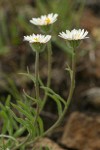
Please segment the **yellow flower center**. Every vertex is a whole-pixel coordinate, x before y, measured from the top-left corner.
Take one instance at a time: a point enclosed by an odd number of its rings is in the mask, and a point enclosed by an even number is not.
[[[80,34],[76,34],[75,36],[77,39],[80,38]]]
[[[51,21],[50,18],[46,18],[45,21],[47,24],[50,24]]]
[[[35,42],[38,42],[38,38],[34,38]]]

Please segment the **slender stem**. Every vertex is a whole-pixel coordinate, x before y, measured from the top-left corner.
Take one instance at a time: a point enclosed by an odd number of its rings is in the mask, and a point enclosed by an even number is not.
[[[75,54],[73,54],[72,57],[72,68],[71,69],[72,73],[70,74],[71,82],[69,93],[67,101],[64,109],[62,114],[52,127],[50,128],[42,134],[42,136],[37,137],[34,141],[27,143],[29,144],[37,142],[40,138],[50,133],[57,127],[58,127],[58,126],[62,120],[70,104],[74,90],[75,86]]]
[[[52,52],[51,41],[49,41],[47,45],[48,53],[48,74],[47,83],[47,87],[50,87],[51,81],[51,75],[52,71],[51,73],[52,69]],[[42,105],[41,109],[42,111],[44,107],[48,96],[47,97],[47,93],[46,91],[44,96]]]
[[[40,53],[36,52],[36,56],[35,65],[35,89],[37,102],[36,111],[37,111],[34,122],[33,126],[35,126],[37,122],[37,119],[39,115],[39,107],[38,103],[39,99],[39,81],[38,83],[39,79],[38,81],[39,75],[39,54]],[[16,150],[25,144],[28,145],[26,143],[28,142],[30,138],[30,134],[28,134],[28,135],[24,141],[14,148],[12,149],[15,150]]]
[[[46,131],[40,136],[35,138],[34,141],[31,141],[26,144],[26,145],[30,145],[31,143],[34,144],[36,142],[42,137],[50,133],[57,127],[58,127],[58,126],[62,120],[70,104],[74,90],[75,86],[75,54],[73,54],[72,57],[72,66],[71,71],[73,72],[70,73],[71,83],[68,97],[65,107],[62,114],[52,127],[50,128]],[[25,144],[25,140],[21,145],[21,147],[24,142]],[[36,92],[37,94],[39,93],[37,92]],[[12,149],[15,150],[17,149]],[[39,96],[38,94],[37,96]]]
[[[16,150],[21,147],[28,142],[30,138],[30,134],[28,134],[28,135],[24,141],[12,149],[12,150]]]
[[[45,132],[44,132],[43,136],[44,136],[51,132],[59,125],[63,118],[70,104],[74,90],[75,86],[75,54],[73,54],[72,57],[72,72],[70,76],[71,80],[70,90],[69,91],[69,95],[64,109],[62,114],[59,118],[54,125]]]
[[[1,133],[0,138],[5,137],[3,138],[8,138],[14,140],[17,144],[17,141],[14,137],[2,134]]]
[[[39,103],[38,105],[39,97],[39,52],[36,51],[36,55],[35,66],[35,85],[36,99],[37,101],[36,112],[37,110],[34,122],[34,127],[36,125],[37,119],[39,115]]]
[[[35,80],[36,80],[35,84],[36,98],[38,101],[39,99],[39,84],[38,80],[39,76],[39,54],[40,53],[36,52],[36,56],[35,65]]]
[[[50,87],[51,79],[51,75],[52,71],[51,73],[52,67],[52,52],[51,41],[47,43],[49,44],[47,45],[48,49],[48,74],[47,87]]]

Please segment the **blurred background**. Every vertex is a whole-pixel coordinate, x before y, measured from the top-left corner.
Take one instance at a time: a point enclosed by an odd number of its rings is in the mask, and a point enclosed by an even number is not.
[[[31,49],[27,43],[23,42],[23,36],[28,35],[34,33],[41,33],[36,26],[29,23],[29,20],[33,17],[37,17],[50,13],[58,13],[59,15],[57,22],[54,25],[53,37],[52,42],[53,53],[52,74],[52,79],[51,88],[59,94],[66,99],[68,94],[68,89],[70,84],[69,77],[65,70],[66,64],[70,59],[70,51],[66,47],[65,43],[57,36],[59,32],[73,29],[83,28],[89,31],[89,39],[83,41],[81,45],[77,51],[76,82],[76,88],[72,102],[68,112],[65,117],[63,123],[63,128],[61,125],[50,137],[55,141],[61,146],[67,149],[69,148],[73,150],[100,150],[100,0],[20,0],[0,0],[0,100],[4,105],[9,93],[11,96],[13,101],[14,101],[23,94],[23,88],[29,92],[29,93],[34,95],[34,88],[33,84],[30,80],[25,77],[18,74],[20,72],[26,72],[28,67],[31,73],[34,74],[34,63],[35,59],[34,54]],[[51,100],[46,105],[45,109],[43,114],[45,122],[49,121],[45,128],[48,128],[57,118],[56,114],[56,110],[55,106]],[[42,79],[46,84],[47,72],[47,53],[42,53],[40,57],[40,74]],[[2,129],[2,115],[0,115],[1,121],[0,132]],[[45,112],[49,112],[47,116],[45,116]]]

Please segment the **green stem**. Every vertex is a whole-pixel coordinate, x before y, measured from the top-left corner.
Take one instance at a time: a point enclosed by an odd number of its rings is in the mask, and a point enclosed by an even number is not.
[[[39,79],[38,81],[39,75],[39,54],[40,53],[36,52],[36,56],[35,65],[35,88],[37,103],[37,104],[36,108],[37,106],[36,111],[37,111],[34,122],[33,126],[35,126],[37,122],[37,119],[39,115],[39,107],[38,103],[39,99],[39,81],[38,83]],[[30,138],[30,134],[28,134],[28,135],[24,141],[14,148],[11,150],[16,150],[21,147],[28,142]]]
[[[70,90],[69,91],[69,95],[64,109],[62,114],[53,126],[46,131],[43,135],[44,136],[50,133],[51,132],[59,125],[63,118],[70,104],[73,94],[75,86],[75,54],[72,54],[72,72],[70,76],[71,80]]]
[[[11,139],[17,143],[17,141],[14,137],[2,134],[0,136],[1,139],[2,137]]]
[[[52,71],[51,73],[52,69],[52,52],[51,41],[49,41],[47,45],[48,53],[48,72],[47,85],[48,89],[49,88],[51,83],[51,75]],[[44,96],[42,105],[41,109],[42,111],[44,107],[48,96],[47,97],[47,93],[46,91]]]
[[[34,122],[34,127],[36,125],[37,119],[39,115],[39,103],[38,105],[39,97],[39,52],[36,51],[36,55],[35,66],[35,86],[36,98],[37,102],[36,111],[37,111],[36,116]]]
[[[58,127],[62,120],[70,104],[74,90],[75,86],[75,54],[73,54],[72,57],[72,68],[71,69],[72,73],[70,73],[71,83],[68,97],[65,107],[62,114],[52,127],[50,128],[46,131],[40,136],[34,139],[34,141],[31,141],[26,144],[27,146],[31,144],[33,144],[38,141],[41,137],[45,136],[50,133],[57,127]],[[21,146],[23,145],[21,144],[25,143],[26,143],[26,142],[28,138],[27,136],[26,141],[25,141],[22,143],[21,143],[19,147],[16,147],[19,148]],[[36,93],[39,94],[38,92],[39,92],[38,86],[36,89],[38,89]],[[14,149],[12,150],[16,150],[16,148]],[[36,84],[37,86],[39,85],[37,84]],[[37,70],[36,72],[38,72]],[[39,96],[38,94],[37,96]]]
[[[58,127],[62,120],[70,104],[74,90],[75,86],[75,54],[72,54],[72,68],[71,69],[72,73],[70,74],[71,82],[69,93],[67,101],[64,109],[62,114],[52,127],[50,128],[41,135],[43,136],[37,137],[34,141],[27,143],[29,144],[37,142],[41,137],[45,136],[50,133],[57,127]]]
[[[39,99],[39,81],[38,83],[39,79],[39,52],[36,52],[36,56],[35,65],[35,80],[36,80],[35,84],[36,98],[38,101]]]
[[[21,147],[28,142],[30,138],[30,134],[29,134],[24,141],[12,149],[12,150],[16,150]]]

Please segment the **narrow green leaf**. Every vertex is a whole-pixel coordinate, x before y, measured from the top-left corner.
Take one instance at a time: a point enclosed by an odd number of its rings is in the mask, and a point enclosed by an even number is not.
[[[40,78],[39,76],[39,82],[41,86],[45,86],[44,85],[41,79]]]
[[[30,133],[33,138],[35,138],[36,134],[36,129],[33,125],[34,122],[31,121],[26,118],[25,121],[26,121],[28,125],[31,130],[31,133]]]
[[[17,122],[12,118],[14,117],[10,115],[10,107],[6,106],[7,113],[8,119],[9,122],[10,120],[10,126],[15,129],[17,130],[18,128]]]
[[[45,90],[46,91],[47,91],[52,94],[56,96],[65,106],[66,104],[66,103],[64,99],[59,95],[56,93],[51,89],[47,87],[41,86],[41,88]]]
[[[11,96],[12,95],[8,95],[7,100],[6,98],[5,106],[9,106],[8,107],[10,106]]]
[[[35,81],[36,81],[34,76],[28,73],[19,73],[20,75],[24,75],[28,77],[30,79],[35,83]]]
[[[8,117],[5,112],[6,111],[1,111],[0,114],[3,119],[4,123],[3,122],[2,133],[5,134],[7,130]]]
[[[25,111],[31,115],[31,108],[29,109],[30,106],[29,106],[24,103],[20,101],[17,102],[20,107],[24,109],[22,110],[27,110]]]
[[[62,106],[60,101],[58,100],[60,99],[56,99],[58,98],[54,95],[48,93],[47,95],[50,97],[56,102],[58,110],[58,115],[60,116],[61,115],[63,111],[62,110]]]
[[[24,91],[26,90],[23,90],[24,93],[26,97],[33,101],[35,102],[33,103],[37,103],[37,99],[34,98],[29,95]]]
[[[29,110],[27,113],[27,109],[24,110],[20,107],[12,103],[11,103],[14,108],[15,108],[21,113],[25,116],[30,120],[33,120],[33,117],[31,113],[29,115]]]
[[[25,127],[22,127],[20,128],[15,132],[13,136],[17,138],[18,137],[19,137],[23,134],[26,129]]]
[[[0,105],[1,110],[4,110],[5,112],[5,108],[3,104],[1,102]]]
[[[11,115],[13,115],[13,116],[16,120],[18,122],[24,126],[29,132],[31,135],[32,133],[32,131],[30,127],[27,123],[26,121],[21,118],[18,118],[12,110],[10,110]]]
[[[11,122],[11,120],[8,120],[11,118],[8,118],[7,127],[7,129],[9,133],[9,135],[12,135],[13,133],[13,128]]]
[[[39,118],[38,116],[38,121],[37,119],[39,126],[40,134],[41,136],[44,132],[44,126],[43,121],[40,116]]]

